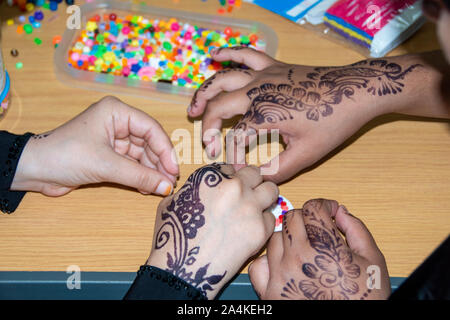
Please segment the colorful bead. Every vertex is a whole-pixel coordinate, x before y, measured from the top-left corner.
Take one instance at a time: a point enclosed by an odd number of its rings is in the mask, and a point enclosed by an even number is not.
[[[165,20],[157,19],[148,19],[139,15],[118,16],[113,11],[106,14],[96,14],[88,19],[85,26],[70,49],[68,55],[68,65],[74,68],[94,72],[108,73],[113,75],[146,81],[154,81],[167,82],[177,86],[183,86],[191,88],[198,88],[203,81],[231,63],[228,62],[221,63],[212,60],[210,52],[213,48],[245,45],[255,48],[258,37],[252,34],[246,35],[227,27],[222,30],[212,30],[181,22],[174,18]],[[56,40],[52,42],[56,46]]]
[[[34,14],[34,19],[37,21],[42,21],[44,17],[44,15],[42,11],[41,10],[37,10]]]

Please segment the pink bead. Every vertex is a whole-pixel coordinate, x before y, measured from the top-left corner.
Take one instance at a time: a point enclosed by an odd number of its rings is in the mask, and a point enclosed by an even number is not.
[[[122,73],[124,76],[128,76],[129,75],[131,70],[130,69],[128,66],[125,66],[124,68],[123,66]]]
[[[192,33],[188,32],[186,32],[184,36],[184,38],[188,40],[192,39]]]
[[[122,29],[122,33],[125,35],[129,34],[130,32],[130,28],[128,27],[123,27]]]
[[[171,27],[172,31],[178,31],[180,27],[178,23],[175,22],[171,24]]]
[[[94,41],[91,39],[87,39],[89,40],[86,40],[85,44],[90,47],[92,47],[94,45]]]
[[[147,77],[151,78],[155,75],[156,71],[154,68],[150,67],[142,67],[138,72],[138,76],[141,77],[147,76]]]
[[[94,65],[96,60],[98,59],[94,56],[89,56],[88,60],[90,64]]]
[[[150,46],[146,46],[144,50],[145,50],[145,54],[148,55],[152,53],[153,52],[153,48]]]
[[[77,53],[75,52],[71,54],[71,59],[74,61],[78,61],[80,57],[81,56]]]
[[[129,58],[128,61],[128,65],[138,64],[139,62],[140,61],[135,58]]]

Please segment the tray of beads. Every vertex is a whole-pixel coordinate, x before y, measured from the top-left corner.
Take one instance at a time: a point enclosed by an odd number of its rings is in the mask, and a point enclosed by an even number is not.
[[[87,89],[118,93],[133,94],[144,97],[154,97],[156,93],[171,94],[175,96],[191,96],[202,82],[219,70],[229,67],[231,62],[216,62],[211,59],[210,51],[216,47],[248,46],[274,56],[277,48],[277,36],[271,28],[259,22],[159,8],[141,4],[96,0],[80,7],[81,29],[66,29],[61,41],[55,51],[55,71],[59,79],[66,84]]]

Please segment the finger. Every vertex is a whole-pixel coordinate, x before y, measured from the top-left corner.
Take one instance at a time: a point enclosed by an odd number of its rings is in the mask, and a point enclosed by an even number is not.
[[[173,160],[172,153],[173,146],[167,134],[158,122],[143,111],[136,109],[121,102],[120,108],[116,108],[113,113],[114,121],[115,134],[119,139],[129,135],[144,139],[151,149],[159,158],[166,170],[173,175],[178,175],[179,171],[178,164]]]
[[[350,214],[345,207],[341,205],[336,211],[334,216],[336,225],[340,231],[344,234],[348,245],[350,249],[361,256],[368,258],[374,256],[373,253],[374,251],[378,252],[379,250],[373,237],[370,232],[362,221],[356,217]]]
[[[271,237],[268,243],[267,248],[267,254],[269,266],[270,271],[271,270],[279,270],[279,268],[284,252],[282,236],[280,232],[274,232]]]
[[[266,291],[269,283],[270,275],[269,269],[268,260],[266,255],[262,255],[252,262],[249,266],[248,270],[251,283],[256,293],[260,299],[265,296]]]
[[[335,200],[319,199],[313,199],[306,202],[303,207],[303,212],[305,213],[304,218],[306,225],[312,221],[316,221],[316,219],[321,219],[324,223],[330,227],[334,227],[334,223],[332,217],[334,213],[338,208],[338,204]]]
[[[216,49],[211,51],[211,55],[214,60],[219,61],[232,61],[243,64],[256,71],[262,70],[276,63],[276,61],[265,53],[246,47],[231,47],[229,48],[222,48]]]
[[[244,168],[243,168],[236,172],[235,177],[237,177],[241,180],[243,184],[253,189],[260,185],[263,181],[259,168],[254,166],[248,166]]]
[[[268,208],[277,201],[279,194],[279,190],[277,185],[271,182],[264,182],[256,187],[254,190],[255,196],[258,202],[258,206],[263,210],[267,209]]]
[[[228,92],[237,90],[245,86],[254,79],[254,73],[252,70],[248,70],[236,68],[237,69],[229,69],[221,70],[205,81],[199,89],[195,93],[188,109],[188,115],[192,117],[196,117],[202,114],[206,108],[207,102],[216,96],[221,92],[224,91]]]
[[[209,101],[202,120],[203,141],[206,147],[206,151],[209,156],[216,157],[220,152],[222,143],[219,134],[222,128],[222,121],[225,119],[229,119],[237,115],[245,113],[248,107],[250,102],[246,94],[247,90],[243,88],[232,92],[223,94],[222,94]]]
[[[264,177],[264,179],[278,184],[289,179],[299,172],[313,163],[315,161],[312,159],[310,149],[308,145],[303,143],[294,143],[289,140],[286,149],[266,163],[261,166],[261,173]]]
[[[226,138],[226,156],[227,162],[233,165],[236,170],[246,166],[246,146],[256,147],[258,133],[253,127],[247,126],[245,121],[241,120],[236,126],[228,132]]]
[[[276,221],[274,215],[269,210],[265,210],[264,212],[263,210],[263,218],[265,229],[266,235],[267,237],[265,242],[267,242],[267,241],[274,232],[275,225]]]
[[[150,161],[155,166],[157,170],[167,176],[174,185],[176,184],[177,176],[174,175],[167,171],[165,167],[161,162],[158,156],[152,151],[148,145],[146,145],[144,149],[145,152],[143,154],[140,161],[144,160],[144,164],[147,163],[146,159],[149,159],[149,163]]]
[[[283,217],[283,227],[282,231],[283,239],[283,244],[284,248],[290,248],[286,252],[287,254],[292,253],[296,254],[300,250],[304,247],[308,240],[305,225],[303,218],[303,214],[301,209],[294,209],[287,212]]]
[[[103,181],[117,183],[122,185],[129,186],[148,193],[152,193],[165,196],[169,195],[173,190],[172,182],[162,173],[154,169],[149,168],[138,163],[139,162],[132,161],[112,151],[108,160],[104,162],[106,164],[106,168],[103,173]]]

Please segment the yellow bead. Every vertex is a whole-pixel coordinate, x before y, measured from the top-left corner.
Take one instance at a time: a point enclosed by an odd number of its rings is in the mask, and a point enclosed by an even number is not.
[[[31,3],[27,3],[25,7],[28,12],[30,12],[34,10],[34,5]]]
[[[14,24],[14,20],[12,19],[8,19],[7,21],[7,25],[10,26]]]
[[[91,31],[95,31],[97,28],[97,23],[93,21],[88,21],[86,25],[86,30]]]

